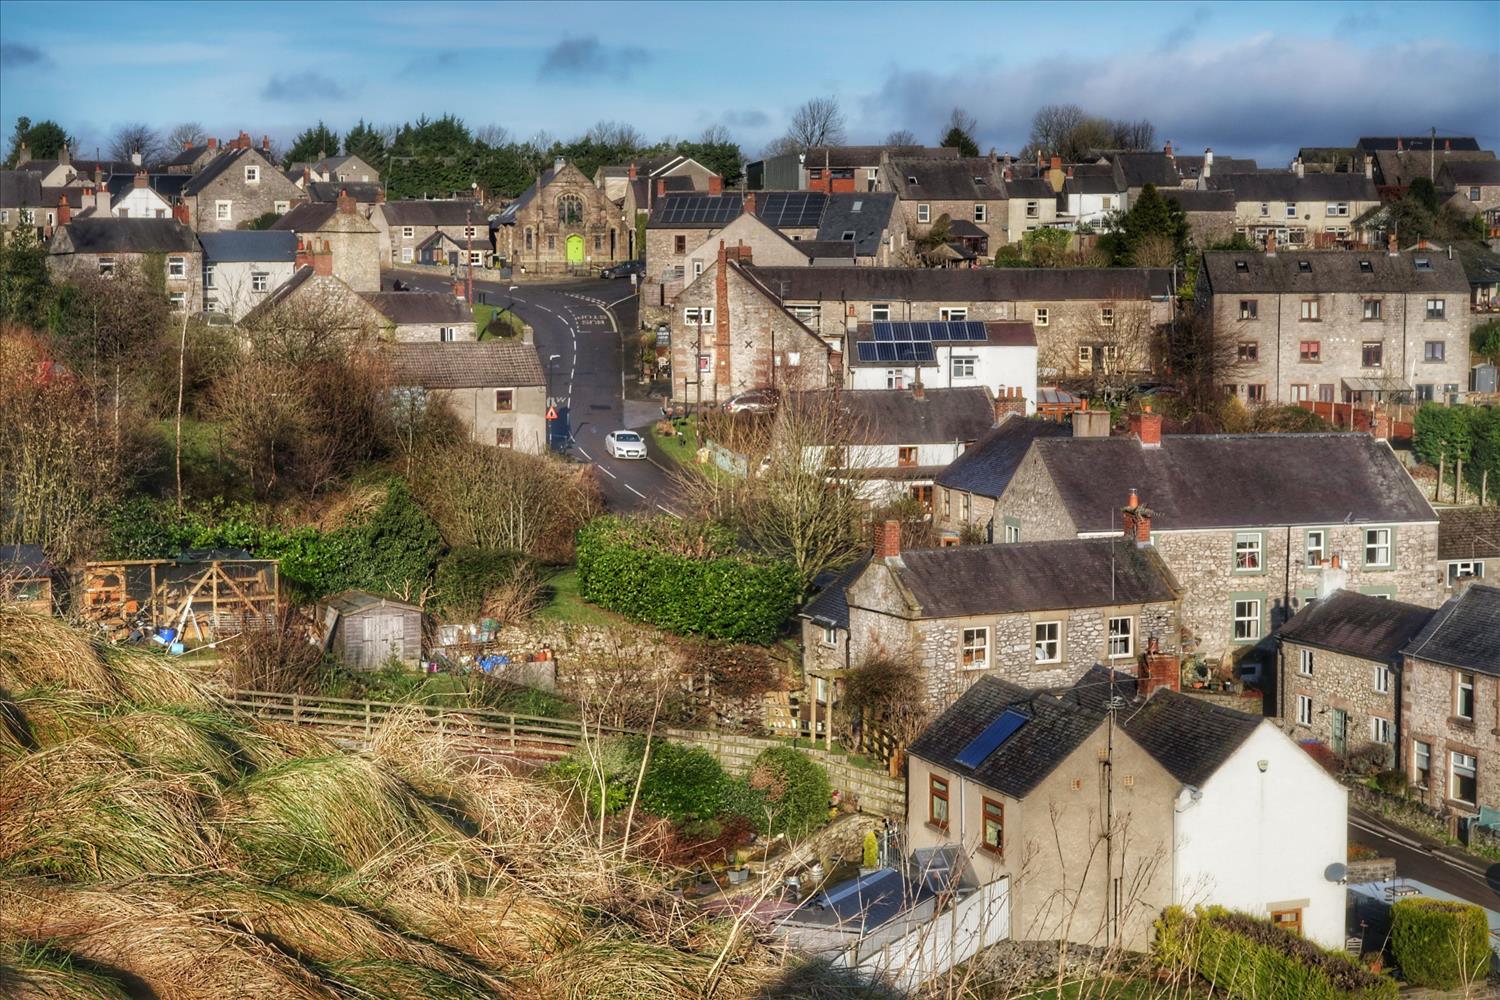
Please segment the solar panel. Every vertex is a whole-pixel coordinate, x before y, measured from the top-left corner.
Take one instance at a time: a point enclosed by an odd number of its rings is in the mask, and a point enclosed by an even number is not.
[[[878,359],[882,361],[892,361],[896,360],[895,347],[892,343],[877,343],[878,353]]]
[[[934,339],[928,324],[922,323],[912,323],[909,336],[912,341],[930,342]]]
[[[991,723],[955,757],[956,763],[972,769],[976,768],[986,760],[1007,740],[1012,736],[1030,719],[1014,709],[1006,709],[1000,717]]]
[[[665,199],[653,210],[653,217],[660,224],[722,224],[733,220],[742,210],[742,200],[736,195],[727,196],[707,195],[675,195]]]
[[[929,343],[914,343],[915,359],[919,362],[929,362],[934,361],[936,356],[933,346]]]
[[[873,362],[878,360],[877,347],[880,345],[870,342],[861,342],[856,344],[858,360],[862,362]]]
[[[892,324],[886,323],[875,325],[874,337],[878,341],[890,341],[895,339]]]
[[[987,339],[987,329],[985,323],[974,321],[966,323],[969,334],[969,339],[974,340],[983,341]]]

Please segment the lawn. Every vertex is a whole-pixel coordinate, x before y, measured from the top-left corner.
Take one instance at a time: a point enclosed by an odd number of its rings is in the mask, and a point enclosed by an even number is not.
[[[490,331],[491,322],[498,316],[502,326],[508,328],[508,332],[500,335],[505,338],[519,337],[523,331],[523,321],[513,310],[488,304],[476,304],[472,306],[475,318],[476,335],[479,340],[497,339]]]
[[[610,613],[583,600],[580,596],[576,567],[568,566],[556,570],[545,582],[549,591],[548,601],[537,613],[536,617],[543,620],[585,625],[607,626],[619,620]]]
[[[671,434],[660,433],[660,422],[652,426],[651,433],[654,441],[666,456],[678,464],[688,466],[697,466],[696,456],[697,446],[695,438],[695,416],[671,421],[676,432]]]

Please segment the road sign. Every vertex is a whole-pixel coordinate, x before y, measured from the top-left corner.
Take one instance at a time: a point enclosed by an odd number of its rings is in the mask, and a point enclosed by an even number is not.
[[[558,419],[558,412],[555,406],[549,406],[546,413],[546,419],[550,421]]]

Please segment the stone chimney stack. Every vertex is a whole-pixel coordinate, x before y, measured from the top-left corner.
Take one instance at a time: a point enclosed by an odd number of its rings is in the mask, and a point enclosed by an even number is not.
[[[893,519],[887,519],[875,525],[874,554],[875,558],[889,562],[899,562],[901,558],[901,539],[900,522]]]
[[[1366,154],[1363,159],[1364,176],[1368,179],[1373,179],[1373,170],[1374,160],[1373,156]]]
[[[1168,158],[1173,157],[1173,145],[1169,139],[1164,146],[1164,153]]]
[[[28,145],[23,141],[18,145],[16,163],[17,167],[30,161],[31,157]]]
[[[1076,438],[1096,438],[1109,437],[1111,417],[1108,410],[1094,410],[1083,408],[1072,412],[1071,416],[1072,436]]]
[[[1299,178],[1303,178],[1305,174],[1305,170],[1304,163],[1299,155],[1292,163],[1292,168],[1295,175]]]
[[[111,213],[111,199],[107,185],[101,181],[94,186],[93,199],[94,213],[96,217],[109,217]]]
[[[143,158],[140,149],[135,149],[130,156],[130,162],[135,166],[139,167],[143,165]]]
[[[58,155],[58,163],[67,165],[71,163],[69,147],[67,143],[63,143]]]
[[[1205,149],[1203,160],[1203,165],[1200,177],[1205,181],[1211,176],[1211,172],[1213,161],[1213,149],[1210,147]]]
[[[1274,230],[1267,230],[1266,237],[1265,253],[1267,257],[1272,257],[1276,256],[1276,236]]]
[[[346,189],[341,189],[336,202],[338,212],[345,214],[354,214],[357,209],[357,203],[353,196],[348,193]]]

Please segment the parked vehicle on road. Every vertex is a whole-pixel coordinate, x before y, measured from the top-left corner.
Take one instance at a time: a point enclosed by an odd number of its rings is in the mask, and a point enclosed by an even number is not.
[[[724,402],[723,408],[726,413],[766,413],[773,412],[779,404],[779,394],[776,389],[762,388],[736,394]]]
[[[646,445],[640,434],[634,431],[626,430],[617,430],[607,434],[605,438],[605,450],[610,456],[620,459],[645,459],[647,455]]]
[[[612,279],[626,278],[633,274],[644,274],[644,262],[639,260],[630,260],[602,269],[600,273],[600,278]]]

